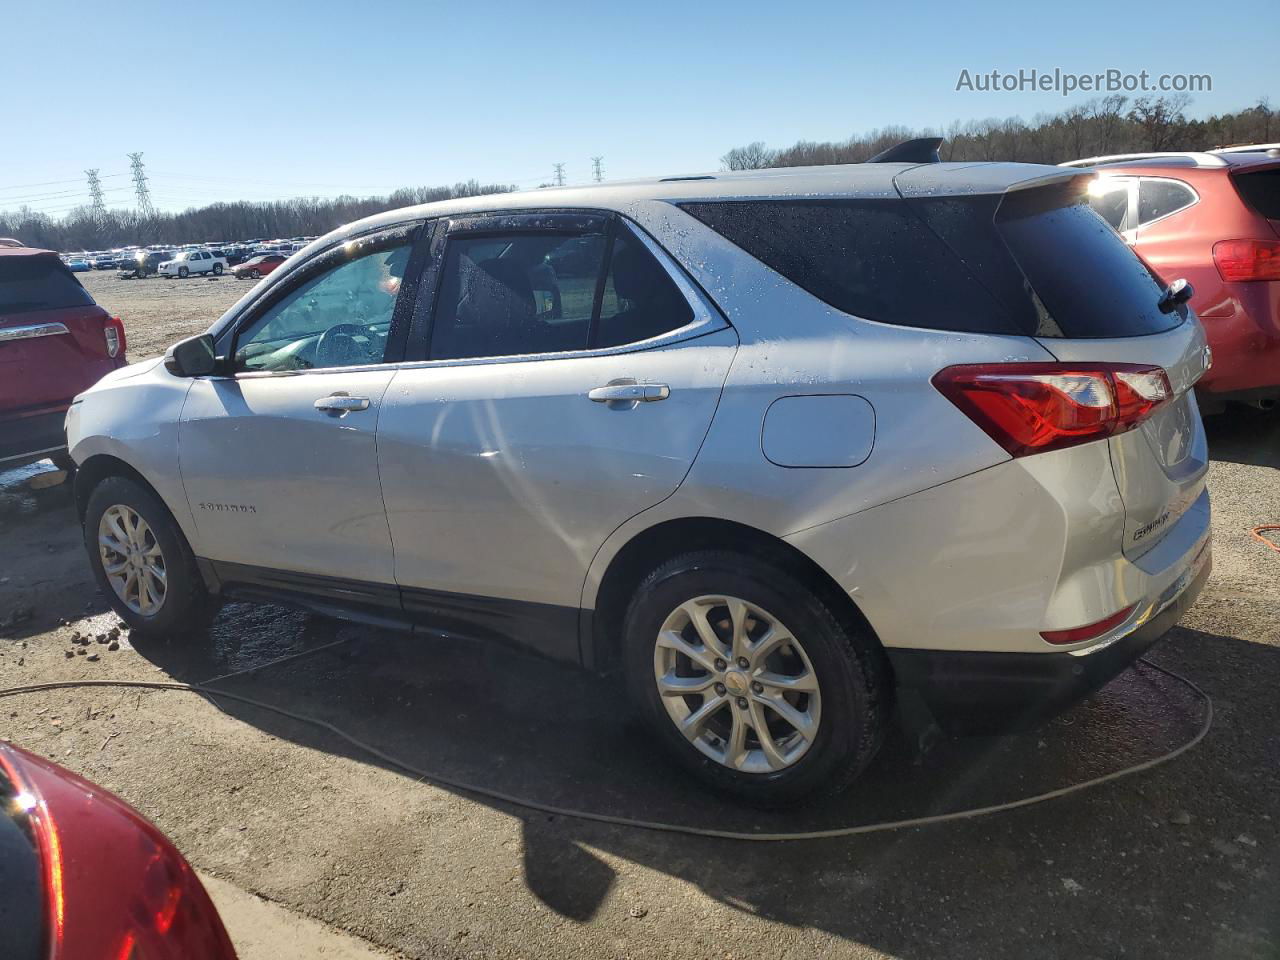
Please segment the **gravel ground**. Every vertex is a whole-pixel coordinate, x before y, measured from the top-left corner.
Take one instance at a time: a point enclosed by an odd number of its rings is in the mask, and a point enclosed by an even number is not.
[[[159,355],[176,340],[202,332],[252,287],[253,282],[237,280],[229,274],[216,278],[166,279],[156,276],[140,280],[121,280],[114,271],[90,271],[76,275],[104,309],[124,320],[128,342],[128,356],[133,361]]]
[[[1280,522],[1280,420],[1237,414],[1210,422],[1216,569],[1201,599],[1152,657],[1197,682],[1214,698],[1215,725],[1196,749],[1154,771],[1039,806],[950,825],[820,842],[757,844],[691,838],[549,816],[424,782],[321,730],[224,697],[98,688],[0,700],[0,733],[117,791],[165,830],[202,872],[405,957],[914,957],[1280,956],[1280,799],[1274,787],[1280,754],[1280,556],[1248,536],[1253,525]],[[1203,718],[1202,705],[1182,687],[1149,669],[1135,668],[1074,712],[1027,736],[943,741],[921,760],[893,740],[854,793],[842,800],[771,816],[726,808],[680,777],[618,711],[616,690],[581,673],[512,653],[352,626],[272,607],[228,606],[208,634],[109,644],[114,619],[91,581],[66,487],[31,492],[24,482],[29,471],[0,476],[0,619],[19,613],[0,635],[0,687],[39,681],[94,678],[200,680],[343,639],[336,648],[224,684],[222,689],[323,718],[425,771],[553,804],[734,829],[812,829],[958,809],[1060,786],[1151,757],[1191,737]],[[129,324],[132,357],[142,357],[214,320],[248,285],[232,281],[121,281],[97,273],[85,279],[97,298]]]

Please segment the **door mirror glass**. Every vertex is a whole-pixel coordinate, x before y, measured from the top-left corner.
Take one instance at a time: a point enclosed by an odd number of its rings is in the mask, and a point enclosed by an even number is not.
[[[169,372],[180,377],[197,377],[215,373],[217,365],[213,337],[209,334],[203,334],[180,341],[169,348],[164,359],[164,365]]]

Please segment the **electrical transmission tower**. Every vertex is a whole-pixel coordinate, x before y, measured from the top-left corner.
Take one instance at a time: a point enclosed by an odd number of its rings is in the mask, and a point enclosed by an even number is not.
[[[126,154],[130,159],[132,175],[139,214],[148,219],[155,217],[155,210],[151,200],[142,158],[142,152]]]
[[[593,169],[593,177],[596,183],[602,182],[603,178],[602,164],[603,158],[602,156],[591,157]]]
[[[555,172],[555,182],[557,186],[564,186],[564,173],[565,163],[561,162],[558,162],[553,165]]]
[[[100,181],[98,167],[85,171],[88,181],[88,185],[91,198],[94,218],[100,223],[104,222],[106,218],[106,210],[102,187]]]

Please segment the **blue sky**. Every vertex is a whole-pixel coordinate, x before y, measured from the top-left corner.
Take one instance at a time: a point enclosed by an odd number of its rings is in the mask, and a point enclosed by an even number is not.
[[[1213,92],[1194,95],[1192,115],[1240,108],[1267,94],[1280,107],[1274,67],[1278,29],[1274,0],[1241,0],[1220,11],[1182,0],[1157,5],[1075,2],[1069,4],[877,3],[561,3],[263,2],[72,3],[45,0],[11,5],[3,14],[5,88],[0,91],[0,210],[25,203],[56,215],[83,199],[83,169],[100,168],[109,206],[131,205],[126,152],[142,150],[158,207],[177,208],[223,199],[382,193],[401,185],[433,185],[471,178],[536,186],[563,160],[570,183],[590,178],[590,157],[602,154],[607,179],[715,169],[726,149],[755,140],[782,147],[800,139],[836,139],[886,124],[943,126],[952,121],[1060,110],[1088,94],[956,92],[961,69],[1184,72],[1212,74]]]

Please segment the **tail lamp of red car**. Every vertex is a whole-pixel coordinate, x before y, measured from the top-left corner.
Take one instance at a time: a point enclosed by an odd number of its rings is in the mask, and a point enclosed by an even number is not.
[[[1227,282],[1280,280],[1280,241],[1239,239],[1220,241],[1214,244],[1212,251],[1214,262],[1222,279]]]
[[[104,339],[108,356],[112,358],[123,357],[125,353],[127,345],[125,330],[123,323],[119,317],[108,317],[104,322]]]
[[[1174,395],[1167,373],[1161,367],[1132,364],[1079,364],[1034,362],[961,365],[945,368],[933,377],[934,386],[1012,456],[1019,457],[1077,445],[1123,433],[1138,426]]]
[[[207,894],[182,856],[160,832],[116,798],[51,764],[0,747],[0,763],[20,787],[42,860],[49,960],[186,960],[197,957],[212,960],[236,960],[235,952]]]

